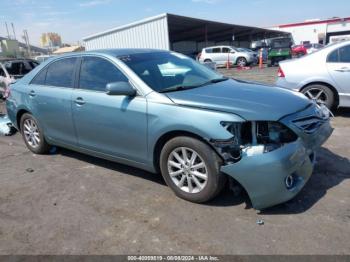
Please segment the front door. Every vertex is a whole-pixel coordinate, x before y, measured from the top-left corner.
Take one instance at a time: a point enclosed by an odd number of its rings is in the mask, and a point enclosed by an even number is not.
[[[124,96],[111,96],[106,94],[106,84],[121,81],[128,81],[121,71],[110,61],[100,57],[94,56],[84,56],[81,64],[78,88],[74,90],[72,98],[72,105],[74,121],[80,147],[97,152],[120,158],[124,158],[138,162],[144,162],[147,156],[147,102],[145,98],[141,96],[132,97]]]

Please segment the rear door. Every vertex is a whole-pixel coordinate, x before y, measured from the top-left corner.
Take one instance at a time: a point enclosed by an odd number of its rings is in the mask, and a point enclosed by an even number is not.
[[[65,144],[76,144],[77,141],[75,131],[73,125],[73,121],[71,109],[72,89],[74,85],[75,73],[76,66],[78,65],[79,57],[69,57],[56,60],[41,70],[31,82],[28,87],[28,97],[32,113],[38,120],[44,130],[45,136],[52,140]]]
[[[346,93],[350,93],[350,45],[346,45],[335,50],[330,53],[327,58],[327,69],[333,80],[337,85],[338,89]]]
[[[216,48],[212,48],[212,52],[210,56],[212,61],[217,63],[218,65],[222,65],[223,63],[222,58],[223,60],[223,56],[222,51],[220,47],[214,47]]]
[[[142,96],[138,95],[134,97],[122,96],[111,96],[106,94],[106,84],[121,81],[128,81],[127,77],[117,68],[115,64],[105,58],[96,56],[84,56],[81,62],[79,83],[74,91],[72,98],[73,103],[72,108],[79,146],[86,149],[116,157],[123,158],[139,162],[144,162],[147,155],[147,100]]]

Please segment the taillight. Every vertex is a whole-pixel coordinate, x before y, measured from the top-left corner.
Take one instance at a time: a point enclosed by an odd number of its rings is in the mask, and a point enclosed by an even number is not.
[[[277,72],[278,76],[279,77],[285,77],[285,75],[282,69],[281,68],[280,66],[278,69],[278,74]]]
[[[201,56],[201,51],[199,54],[198,52],[197,59],[199,60]]]
[[[8,87],[10,86],[6,87],[4,93],[3,98],[6,99],[10,96],[10,87]]]

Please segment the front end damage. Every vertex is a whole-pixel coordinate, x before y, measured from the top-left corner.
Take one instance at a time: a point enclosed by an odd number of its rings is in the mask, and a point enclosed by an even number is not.
[[[315,149],[321,146],[333,132],[329,122],[329,116],[326,109],[311,103],[305,110],[284,117],[277,121],[222,122],[221,125],[234,136],[228,140],[211,140],[211,142],[223,159],[225,164],[220,168],[222,172],[230,176],[240,183],[247,192],[254,208],[260,210],[286,201],[294,197],[303,187],[313,172],[313,167],[315,160]]]

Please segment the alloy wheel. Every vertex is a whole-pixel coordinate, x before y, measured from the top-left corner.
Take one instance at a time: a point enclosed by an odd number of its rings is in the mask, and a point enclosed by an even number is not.
[[[327,95],[324,91],[324,90],[317,88],[313,88],[309,89],[303,94],[307,97],[312,100],[316,101],[317,104],[326,104],[328,100],[328,96]]]
[[[237,62],[237,65],[241,67],[244,67],[246,64],[246,60],[243,58],[239,58]]]
[[[23,122],[23,126],[24,130],[23,129],[24,136],[27,142],[31,147],[35,148],[39,146],[40,144],[40,134],[39,129],[36,123],[33,119],[29,118]]]
[[[192,149],[185,147],[178,147],[173,150],[168,157],[168,161],[167,165],[169,174],[171,178],[175,185],[183,191],[189,193],[197,193],[203,190],[207,184],[208,176],[208,170],[206,165],[204,161],[198,153]]]

